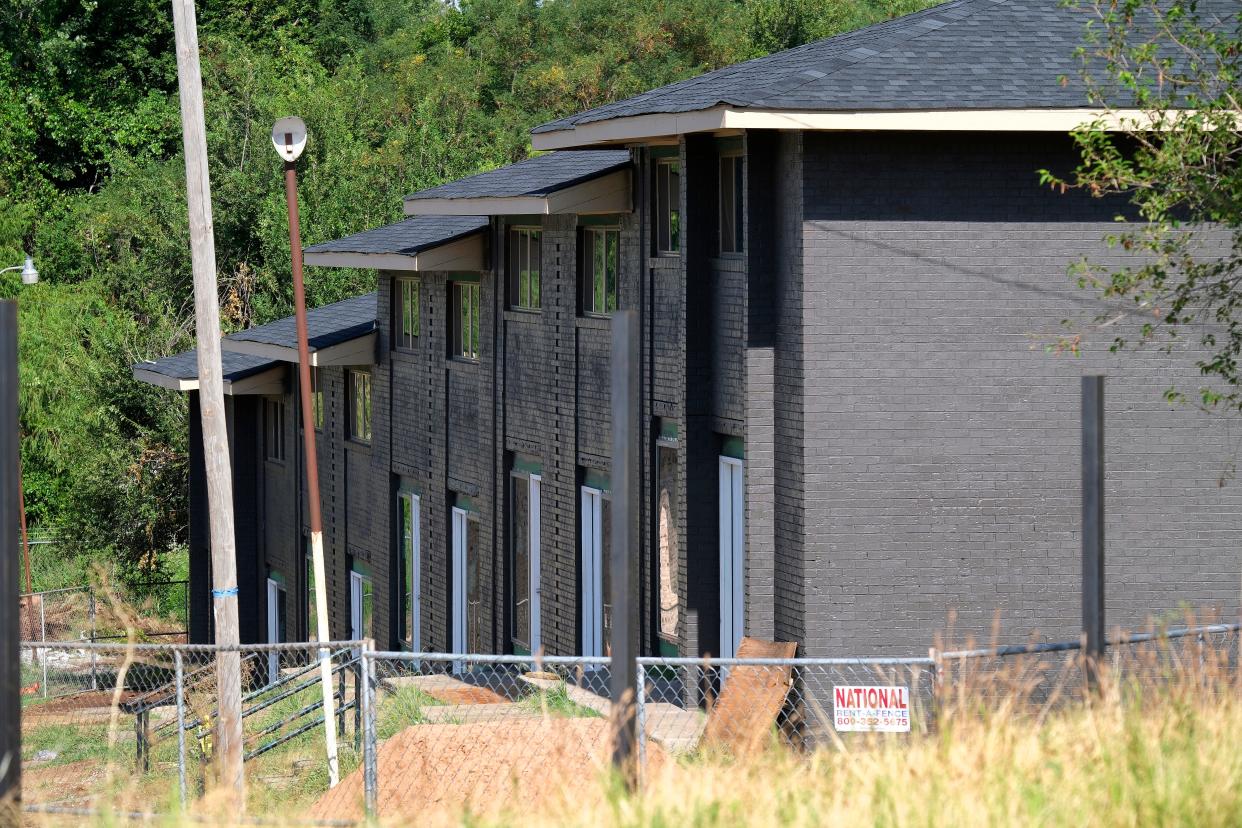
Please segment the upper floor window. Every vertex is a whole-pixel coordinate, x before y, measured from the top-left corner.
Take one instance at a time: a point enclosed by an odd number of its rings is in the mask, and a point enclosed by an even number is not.
[[[419,293],[420,283],[418,279],[401,277],[395,280],[394,301],[395,316],[394,321],[394,342],[397,348],[406,349],[414,349],[420,330],[420,297]]]
[[[680,162],[675,159],[657,159],[655,167],[654,219],[655,223],[654,232],[657,253],[678,253],[680,249]]]
[[[511,227],[508,234],[508,269],[510,305],[515,308],[528,309],[537,309],[541,307],[541,230],[537,228],[523,227]]]
[[[311,388],[311,400],[313,427],[317,430],[322,429],[324,422],[324,394],[321,382],[319,366],[310,366]]]
[[[479,359],[480,347],[480,286],[478,282],[450,282],[450,355],[457,357],[474,360]]]
[[[744,251],[743,195],[744,191],[743,172],[743,159],[741,155],[729,155],[720,157],[720,186],[719,190],[720,214],[720,252],[725,253],[736,253]]]
[[[591,315],[609,315],[617,309],[617,300],[619,273],[619,250],[620,232],[617,228],[585,227],[582,231],[582,255],[580,272],[583,313]]]
[[[268,460],[283,462],[286,458],[286,444],[285,423],[286,409],[284,401],[280,399],[267,398],[264,404],[264,415],[265,453]]]
[[[369,443],[372,438],[372,398],[371,391],[372,379],[371,372],[366,369],[349,369],[348,374],[350,413],[350,438],[360,442]]]

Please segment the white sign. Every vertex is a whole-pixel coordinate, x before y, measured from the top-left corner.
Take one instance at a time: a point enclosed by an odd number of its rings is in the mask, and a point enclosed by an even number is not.
[[[911,731],[909,709],[909,693],[907,687],[854,686],[834,686],[834,723],[837,731],[907,732]]]

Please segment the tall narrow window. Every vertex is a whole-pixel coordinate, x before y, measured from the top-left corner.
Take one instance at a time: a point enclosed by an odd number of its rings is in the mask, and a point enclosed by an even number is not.
[[[541,307],[541,229],[525,227],[515,227],[509,229],[508,246],[509,302],[511,307],[523,309],[537,309]]]
[[[586,656],[603,656],[609,654],[612,614],[610,587],[610,548],[611,518],[610,499],[604,491],[591,486],[582,486],[581,491],[581,510],[580,521],[582,556],[582,654]]]
[[[743,159],[739,154],[720,157],[720,185],[719,189],[720,213],[720,251],[726,253],[743,252],[744,226],[743,199]]]
[[[480,285],[476,282],[451,282],[450,287],[450,354],[456,357],[474,360],[479,359],[480,347]]]
[[[537,652],[540,646],[539,612],[540,532],[540,475],[516,471],[511,475],[510,522],[511,618],[513,643],[515,651],[530,653]]]
[[[590,315],[609,315],[617,309],[617,299],[619,275],[619,254],[620,230],[613,228],[584,227],[582,231],[582,257],[580,269],[583,313]]]
[[[394,303],[395,316],[394,321],[394,342],[397,348],[409,350],[415,347],[420,331],[420,283],[418,279],[402,277],[395,280]]]
[[[265,452],[268,460],[283,462],[286,458],[286,448],[285,423],[286,409],[282,399],[267,398],[264,404],[264,414]]]
[[[310,366],[312,418],[314,429],[318,430],[322,429],[324,422],[324,393],[321,383],[320,370],[318,366]]]
[[[316,585],[314,561],[309,539],[305,539],[305,574],[308,641],[318,641],[318,632],[316,598]]]
[[[656,241],[656,250],[658,254],[678,253],[680,249],[680,162],[674,159],[657,159],[655,167],[654,219],[655,225],[653,235]]]
[[[466,509],[454,505],[451,514],[451,557],[452,565],[451,636],[452,648],[455,653],[477,653],[482,651],[481,607],[482,601],[479,552],[479,521]],[[455,671],[459,671],[463,665],[458,663],[454,665]]]
[[[679,472],[676,447],[660,446],[658,450],[658,590],[659,598],[658,635],[669,642],[677,642],[680,609],[678,581],[680,567],[679,540],[680,521],[677,492]]]
[[[358,442],[369,443],[372,437],[371,372],[364,369],[350,369],[348,373],[350,392],[350,438]]]
[[[351,571],[350,576],[351,598],[351,635],[354,640],[372,639],[374,635],[374,590],[372,578],[360,571]]]
[[[398,558],[401,610],[399,637],[404,648],[415,653],[421,648],[421,593],[420,589],[421,569],[420,544],[420,497],[410,492],[404,491],[399,494]]]

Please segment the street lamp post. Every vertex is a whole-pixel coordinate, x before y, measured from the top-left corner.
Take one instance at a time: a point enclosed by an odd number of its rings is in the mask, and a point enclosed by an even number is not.
[[[310,361],[297,195],[296,161],[305,147],[307,134],[304,122],[298,117],[286,117],[277,121],[272,130],[272,144],[284,161],[285,187],[288,212],[298,350],[299,393],[304,444],[309,528],[315,584],[317,630],[319,641],[331,640],[327,604],[327,582],[324,556],[320,492],[311,387]],[[328,648],[319,649],[321,669],[325,738],[330,787],[337,786],[339,775],[330,654]]]
[[[28,594],[33,593],[26,514],[24,506],[24,490],[20,451],[17,457],[17,481],[19,516],[19,522],[25,571],[25,587]],[[28,286],[39,282],[39,273],[34,264],[32,256],[26,255],[23,264],[0,269],[0,274],[20,270],[22,284]],[[33,595],[30,600],[33,609]]]

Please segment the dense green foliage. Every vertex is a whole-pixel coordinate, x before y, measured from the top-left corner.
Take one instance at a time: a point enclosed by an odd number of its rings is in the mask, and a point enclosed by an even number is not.
[[[1087,260],[1075,264],[1073,271],[1080,284],[1106,300],[1109,309],[1096,320],[1112,329],[1112,351],[1154,342],[1170,351],[1184,334],[1204,349],[1197,363],[1205,382],[1192,396],[1205,409],[1242,410],[1242,136],[1237,127],[1242,107],[1242,24],[1237,5],[1180,0],[1068,0],[1088,19],[1081,56],[1092,100],[1120,123],[1120,130],[1109,131],[1104,120],[1075,132],[1083,163],[1067,181],[1044,173],[1046,183],[1083,188],[1097,196],[1124,195],[1137,210],[1141,221],[1125,222],[1108,240],[1114,248],[1138,254],[1108,263]],[[1186,399],[1186,390],[1169,388],[1169,400]],[[1224,245],[1214,240],[1222,230],[1229,235]],[[1127,317],[1137,324],[1113,326]]]
[[[529,153],[527,130],[538,123],[723,65],[931,5],[929,0],[477,0],[451,5],[435,0],[210,0],[198,3],[222,313],[229,329],[260,323],[291,312],[288,245],[279,163],[266,138],[274,118],[295,112],[307,121],[312,138],[300,164],[303,231],[308,244],[396,220],[404,193],[522,158]],[[31,523],[59,529],[70,554],[111,555],[131,578],[151,576],[167,551],[185,541],[187,460],[184,398],[133,382],[128,365],[192,346],[192,298],[171,16],[166,0],[0,0],[0,267],[33,252],[44,283],[21,294],[23,458]],[[371,287],[369,273],[319,269],[309,275],[309,299],[319,305]],[[4,296],[18,291],[14,273],[0,282]]]

